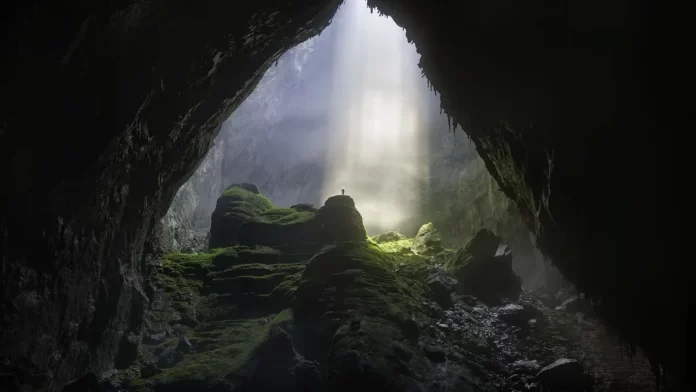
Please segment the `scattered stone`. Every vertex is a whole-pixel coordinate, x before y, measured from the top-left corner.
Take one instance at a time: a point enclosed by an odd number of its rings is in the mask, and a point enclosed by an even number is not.
[[[144,337],[143,342],[146,344],[157,345],[164,342],[165,341],[167,336],[166,332],[162,331],[162,332],[155,333],[147,335]]]
[[[592,381],[590,377],[584,373],[583,368],[577,360],[563,358],[557,360],[553,363],[545,367],[537,374],[537,378],[545,390],[556,391],[574,392],[587,391],[591,390],[592,386]]]
[[[525,305],[523,306],[515,304],[509,304],[499,309],[498,318],[502,321],[514,326],[523,327],[536,323],[535,317],[540,317],[544,314],[541,311],[530,305]],[[534,318],[534,322],[530,324],[530,323]]]
[[[446,354],[444,350],[440,347],[432,345],[425,345],[423,348],[423,352],[427,358],[434,362],[438,363],[446,361]]]

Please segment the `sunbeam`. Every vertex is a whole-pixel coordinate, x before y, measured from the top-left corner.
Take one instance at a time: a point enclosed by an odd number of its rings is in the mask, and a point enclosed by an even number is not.
[[[395,229],[417,213],[418,194],[417,190],[427,176],[428,149],[424,132],[428,114],[422,103],[423,98],[432,95],[417,66],[419,56],[413,46],[409,44],[404,33],[391,19],[371,13],[362,0],[348,0],[340,12],[342,21],[339,27],[335,62],[336,70],[332,94],[331,123],[332,145],[327,164],[327,172],[323,192],[325,198],[340,192],[342,188],[359,203],[367,230],[371,233]]]

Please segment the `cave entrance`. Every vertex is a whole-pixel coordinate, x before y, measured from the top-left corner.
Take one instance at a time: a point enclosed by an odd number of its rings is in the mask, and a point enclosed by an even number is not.
[[[229,184],[252,183],[279,208],[307,203],[319,207],[331,196],[345,192],[354,199],[370,236],[393,230],[413,237],[423,224],[432,222],[441,235],[445,246],[456,248],[465,244],[478,229],[487,228],[501,236],[515,251],[515,266],[529,287],[538,285],[543,279],[544,264],[513,204],[500,190],[461,128],[452,129],[448,117],[441,111],[439,98],[422,74],[419,66],[420,56],[402,29],[389,18],[372,12],[362,0],[344,2],[329,26],[319,35],[289,50],[266,73],[254,91],[222,126],[211,150],[187,183],[179,190],[164,221],[178,247],[208,234],[216,201]]]

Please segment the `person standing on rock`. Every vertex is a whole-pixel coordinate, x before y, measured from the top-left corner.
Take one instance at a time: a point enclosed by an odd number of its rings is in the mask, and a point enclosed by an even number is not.
[[[341,189],[342,195],[345,195],[345,189],[343,188]]]

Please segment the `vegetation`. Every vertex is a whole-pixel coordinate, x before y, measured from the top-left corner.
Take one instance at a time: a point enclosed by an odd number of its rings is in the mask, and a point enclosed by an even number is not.
[[[278,225],[287,225],[307,222],[313,218],[315,214],[313,211],[303,210],[299,211],[292,208],[277,208],[266,211],[260,215],[260,221]]]
[[[428,269],[437,257],[420,257],[410,250],[416,240],[394,232],[357,240],[342,238],[327,243],[326,232],[306,230],[313,221],[331,222],[337,232],[365,232],[360,214],[347,200],[336,200],[331,206],[319,210],[269,209],[259,214],[255,221],[244,225],[243,231],[258,224],[279,229],[277,233],[287,236],[282,247],[251,244],[216,249],[204,254],[171,254],[164,257],[158,271],[162,304],[151,314],[149,336],[160,334],[160,339],[148,338],[143,347],[142,363],[154,363],[160,371],[131,380],[136,389],[145,390],[163,385],[194,389],[208,388],[216,383],[238,383],[251,377],[261,348],[277,326],[289,331],[305,330],[305,325],[332,325],[329,336],[318,335],[304,344],[307,351],[324,343],[325,350],[332,346],[332,353],[361,347],[365,355],[381,355],[393,339],[415,342],[427,318],[421,308],[429,290],[424,282]],[[182,351],[180,339],[185,336],[192,348]],[[359,333],[355,329],[356,322],[360,324]],[[310,243],[295,241],[309,239]]]
[[[209,248],[215,248],[236,245],[238,242],[238,231],[241,225],[252,220],[266,211],[274,208],[274,205],[264,196],[259,193],[257,189],[249,184],[236,184],[227,188],[218,200],[216,207],[211,218],[211,234]]]

